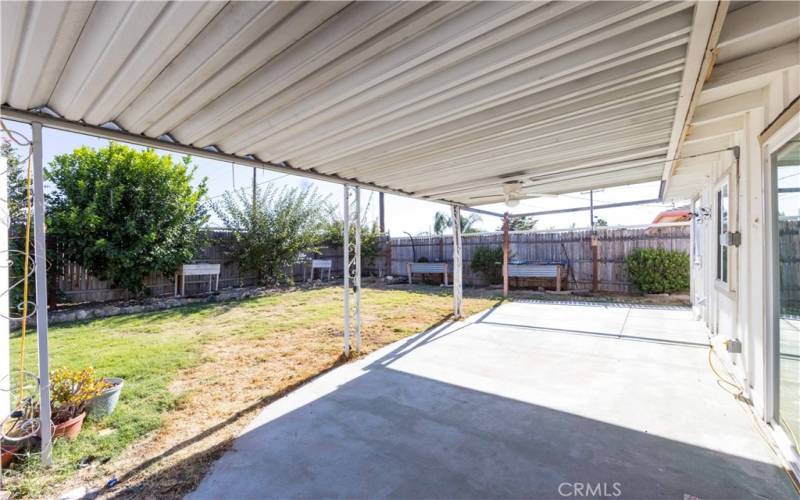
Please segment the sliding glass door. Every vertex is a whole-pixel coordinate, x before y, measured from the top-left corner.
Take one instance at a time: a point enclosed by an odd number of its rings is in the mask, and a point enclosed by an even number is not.
[[[771,159],[776,191],[774,200],[773,229],[777,235],[777,247],[774,253],[777,278],[774,283],[777,313],[776,336],[776,392],[775,418],[796,443],[800,438],[800,133],[785,143],[771,155]]]

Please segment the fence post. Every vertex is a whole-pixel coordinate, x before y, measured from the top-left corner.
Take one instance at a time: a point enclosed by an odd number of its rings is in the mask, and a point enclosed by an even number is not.
[[[599,277],[598,276],[598,240],[597,236],[594,231],[592,231],[590,243],[591,247],[592,273],[592,292],[597,292],[599,287],[598,286]]]

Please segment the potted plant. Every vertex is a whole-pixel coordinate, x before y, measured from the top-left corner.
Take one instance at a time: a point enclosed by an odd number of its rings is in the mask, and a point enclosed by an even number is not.
[[[119,400],[120,394],[125,381],[121,378],[111,377],[107,377],[102,380],[107,384],[107,388],[97,396],[91,399],[87,404],[87,409],[89,413],[101,416],[110,415],[114,410]]]
[[[20,448],[19,444],[11,443],[7,443],[3,442],[0,446],[0,466],[4,469],[8,467],[11,463],[15,457]]]
[[[53,438],[64,436],[68,439],[74,439],[80,431],[86,414],[86,404],[107,389],[109,385],[104,380],[96,378],[93,367],[87,367],[82,370],[70,370],[66,368],[59,368],[50,373],[51,385],[51,415],[54,426]]]

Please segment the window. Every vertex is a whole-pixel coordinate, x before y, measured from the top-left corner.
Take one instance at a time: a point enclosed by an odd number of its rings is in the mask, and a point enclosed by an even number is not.
[[[727,179],[719,187],[716,194],[717,247],[717,262],[716,279],[724,284],[728,285],[728,272],[729,248],[724,242],[724,237],[729,231],[729,185]]]

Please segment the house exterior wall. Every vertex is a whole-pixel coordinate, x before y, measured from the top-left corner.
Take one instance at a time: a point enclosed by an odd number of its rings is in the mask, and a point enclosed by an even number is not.
[[[701,165],[704,173],[693,202],[695,217],[692,223],[692,298],[695,315],[709,327],[715,350],[744,391],[744,395],[751,400],[754,413],[768,423],[774,418],[771,395],[773,374],[770,326],[772,285],[768,277],[771,257],[769,239],[773,222],[770,204],[769,155],[758,136],[800,96],[800,70],[794,68],[765,76],[766,85],[761,89],[762,104],[740,114],[741,128],[726,136],[714,138],[713,148],[739,146],[738,164],[733,154],[722,154],[711,157]],[[729,281],[726,287],[717,277],[719,206],[717,190],[727,180],[730,191],[730,231],[741,232],[741,245],[729,248]],[[729,339],[736,339],[742,342],[742,352],[737,354],[728,353],[723,343]],[[740,104],[734,96],[727,101],[734,109]],[[791,120],[800,120],[800,116],[793,116]]]

